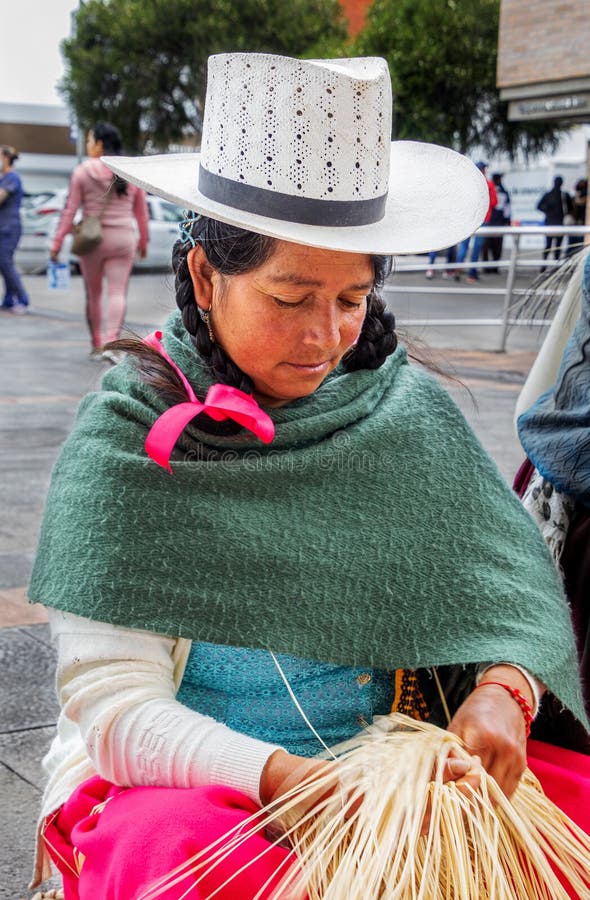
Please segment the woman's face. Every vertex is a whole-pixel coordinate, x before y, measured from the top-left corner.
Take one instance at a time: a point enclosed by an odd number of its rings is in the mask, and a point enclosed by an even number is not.
[[[371,258],[367,255],[318,249],[277,240],[275,252],[263,265],[247,273],[234,276],[224,276],[209,267],[200,246],[189,253],[189,265],[199,306],[209,310],[212,327],[217,341],[240,369],[253,379],[256,398],[265,405],[277,407],[314,392],[358,339],[366,312],[366,298],[373,285],[374,273]],[[209,282],[210,290],[203,286],[203,274]],[[195,280],[196,269],[201,272]]]
[[[86,147],[87,155],[92,158],[97,158],[105,154],[102,140],[96,141],[92,130],[90,130],[87,136]]]

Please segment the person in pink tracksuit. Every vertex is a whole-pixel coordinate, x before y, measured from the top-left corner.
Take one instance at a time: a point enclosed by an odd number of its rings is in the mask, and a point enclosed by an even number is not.
[[[148,238],[148,212],[145,192],[117,177],[114,182],[112,172],[99,160],[102,155],[119,155],[121,151],[121,138],[118,129],[106,122],[98,122],[88,133],[86,147],[89,158],[76,167],[72,175],[69,194],[51,248],[51,259],[56,262],[65,236],[71,230],[77,211],[81,206],[83,216],[100,215],[102,223],[102,241],[95,249],[79,259],[86,290],[86,313],[92,343],[91,358],[108,360],[113,363],[118,361],[117,352],[104,349],[104,344],[118,339],[125,315],[127,287],[136,252],[143,258],[146,253]],[[107,282],[107,301],[104,317],[102,307],[103,278]],[[139,241],[133,224],[135,218],[139,231]]]

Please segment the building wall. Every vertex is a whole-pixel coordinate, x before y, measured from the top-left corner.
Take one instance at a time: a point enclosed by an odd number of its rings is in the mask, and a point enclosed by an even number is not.
[[[17,168],[22,177],[26,193],[67,186],[70,174],[77,161],[77,149],[71,133],[68,112],[65,107],[54,105],[0,103],[0,144],[14,146],[19,154]]]
[[[25,153],[57,155],[66,155],[75,154],[76,147],[71,138],[69,116],[66,108],[62,106],[31,104],[0,103],[0,144],[14,146],[19,153]]]
[[[585,0],[502,0],[500,18],[497,83],[499,87],[590,77],[590,8]]]
[[[41,153],[55,155],[73,154],[75,147],[72,143],[68,127],[59,126],[2,122],[0,126],[0,144],[14,146],[21,153]]]
[[[508,101],[508,118],[515,121],[544,120],[562,120],[564,125],[576,122],[590,123],[590,20],[588,0],[501,0],[498,51],[497,81],[501,98]]]

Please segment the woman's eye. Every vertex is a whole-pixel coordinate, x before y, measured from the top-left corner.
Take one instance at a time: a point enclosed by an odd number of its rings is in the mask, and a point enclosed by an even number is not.
[[[274,303],[280,308],[296,308],[304,304],[306,298],[299,300],[293,300],[287,301],[275,296],[272,297]],[[355,310],[360,308],[366,302],[366,298],[356,300],[340,297],[339,302],[346,310]]]
[[[294,308],[300,306],[304,301],[284,301],[277,297],[272,297],[275,304],[281,308]]]
[[[348,309],[357,309],[361,307],[365,301],[366,298],[360,301],[355,301],[343,298],[341,298],[340,301],[343,306]]]

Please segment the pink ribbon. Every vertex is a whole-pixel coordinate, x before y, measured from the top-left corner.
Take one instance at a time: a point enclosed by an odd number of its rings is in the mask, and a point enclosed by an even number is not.
[[[161,346],[162,331],[155,331],[144,339],[144,343],[157,351],[172,367],[180,378],[190,400],[174,405],[160,415],[149,431],[144,445],[147,453],[156,463],[173,473],[169,460],[173,449],[181,433],[192,419],[203,412],[216,421],[230,419],[252,432],[264,443],[269,443],[274,439],[275,430],[273,421],[259,406],[252,396],[236,388],[221,384],[215,384],[210,387],[203,403],[198,399],[184,374]]]

